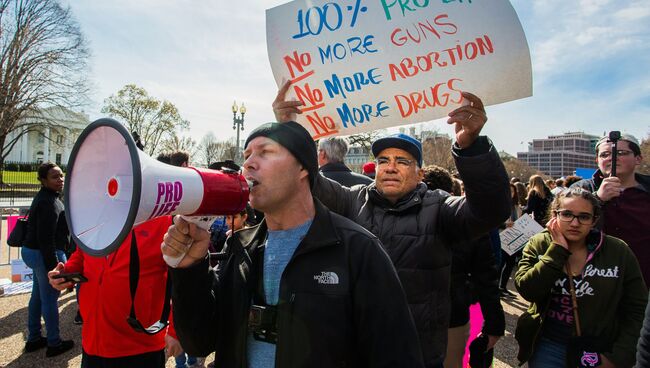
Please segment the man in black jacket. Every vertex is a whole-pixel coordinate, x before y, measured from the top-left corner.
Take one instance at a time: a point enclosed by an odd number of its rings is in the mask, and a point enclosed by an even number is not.
[[[448,333],[448,344],[444,364],[444,368],[457,368],[462,367],[463,357],[470,330],[470,305],[478,301],[485,320],[480,334],[488,337],[488,350],[494,347],[497,341],[504,335],[505,327],[505,318],[499,295],[497,263],[489,236],[485,235],[477,240],[467,243],[452,246],[452,260],[450,290],[450,319]],[[431,165],[423,168],[425,173],[423,181],[430,190],[440,189],[448,193],[453,193],[453,179],[447,170],[439,166]]]
[[[323,177],[318,177],[313,194],[331,210],[353,220],[377,236],[381,241],[396,268],[406,294],[418,330],[426,367],[441,367],[445,356],[449,315],[449,286],[451,255],[450,245],[475,239],[504,222],[510,214],[510,196],[507,175],[496,150],[488,138],[479,134],[487,119],[481,99],[464,91],[461,95],[471,103],[451,112],[447,123],[456,125],[456,142],[452,149],[456,165],[465,185],[466,197],[453,197],[440,191],[430,191],[422,181],[422,151],[420,142],[414,138],[401,134],[381,138],[373,143],[372,149],[377,161],[376,181],[369,186],[347,188]],[[300,110],[301,101],[286,101],[285,96],[291,84],[285,83],[278,92],[273,108],[278,121],[290,121]]]
[[[364,175],[358,174],[353,172],[345,165],[344,160],[348,150],[348,145],[344,138],[337,137],[323,138],[319,141],[318,154],[318,163],[321,171],[324,176],[339,183],[344,186],[349,187],[360,184],[368,184],[372,183],[372,179]]]
[[[258,226],[235,232],[225,244],[225,256],[212,271],[207,262],[208,234],[178,218],[165,237],[162,252],[173,257],[188,251],[177,268],[170,271],[173,278],[173,308],[176,331],[184,348],[191,354],[204,355],[216,350],[215,367],[423,367],[416,329],[395,270],[377,238],[353,222],[331,212],[311,196],[311,188],[318,176],[315,145],[308,132],[297,123],[262,125],[250,134],[245,144],[243,174],[253,185],[250,194],[250,204],[266,214],[265,220]]]

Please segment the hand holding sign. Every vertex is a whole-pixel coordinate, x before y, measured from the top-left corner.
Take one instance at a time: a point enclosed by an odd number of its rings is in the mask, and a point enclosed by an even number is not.
[[[483,127],[487,121],[487,116],[481,99],[474,95],[468,92],[462,92],[463,99],[470,102],[454,110],[449,115],[448,124],[455,124],[456,142],[461,149],[471,146],[479,135]]]
[[[314,139],[337,135],[347,135],[401,125],[433,120],[445,116],[463,101],[461,91],[472,91],[483,98],[481,106],[464,106],[450,114],[450,123],[457,123],[457,140],[461,147],[467,147],[475,140],[485,121],[483,107],[532,95],[532,73],[530,55],[523,30],[509,0],[473,1],[432,0],[428,1],[308,0],[295,0],[267,10],[267,47],[272,70],[281,92],[273,105],[278,121],[295,120],[307,128]]]
[[[277,122],[281,122],[296,121],[296,115],[303,112],[298,108],[305,104],[301,101],[296,100],[286,101],[286,95],[291,85],[291,81],[286,80],[281,86],[277,93],[276,97],[272,105],[275,116]]]

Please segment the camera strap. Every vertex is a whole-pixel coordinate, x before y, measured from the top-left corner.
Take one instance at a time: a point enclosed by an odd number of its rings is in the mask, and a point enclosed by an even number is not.
[[[261,341],[273,344],[277,344],[277,306],[267,304],[264,289],[263,277],[264,257],[264,252],[257,252],[253,266],[253,299],[249,312],[249,329],[256,341]],[[267,239],[264,239],[264,251],[265,246]]]
[[[130,258],[129,267],[129,278],[131,302],[130,314],[128,320],[136,322],[139,324],[135,312],[135,299],[139,281],[140,267],[139,256],[135,231],[131,230],[131,236]],[[169,322],[171,291],[171,277],[168,273],[166,283],[166,290],[163,307],[160,320],[150,327],[140,331],[142,328],[135,329],[136,331],[150,334],[154,334],[162,331]],[[157,328],[153,328],[155,324]]]

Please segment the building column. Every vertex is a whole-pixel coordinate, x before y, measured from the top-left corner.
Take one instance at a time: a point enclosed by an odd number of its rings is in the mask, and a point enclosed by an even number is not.
[[[63,139],[62,143],[63,147],[61,160],[61,164],[66,164],[67,166],[68,157],[70,153],[70,136],[72,133],[71,129],[67,128],[62,128]]]
[[[21,136],[21,141],[20,143],[21,147],[21,151],[19,157],[19,161],[24,162],[32,161],[32,158],[29,157],[29,131]]]
[[[43,158],[43,162],[46,162],[50,160],[49,156],[50,144],[50,128],[46,127],[44,135],[44,143]]]

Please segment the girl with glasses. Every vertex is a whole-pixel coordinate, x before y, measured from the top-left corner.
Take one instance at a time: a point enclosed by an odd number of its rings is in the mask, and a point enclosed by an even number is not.
[[[592,193],[579,188],[573,188],[558,195],[550,205],[550,220],[546,225],[546,230],[532,237],[525,247],[515,278],[515,285],[522,296],[531,303],[527,311],[519,318],[515,334],[519,345],[518,359],[523,363],[527,361],[530,368],[549,367],[573,367],[599,363],[601,368],[614,367],[630,367],[634,365],[636,344],[643,319],[647,296],[647,291],[636,257],[622,240],[608,236],[593,228],[601,212],[600,203]]]

